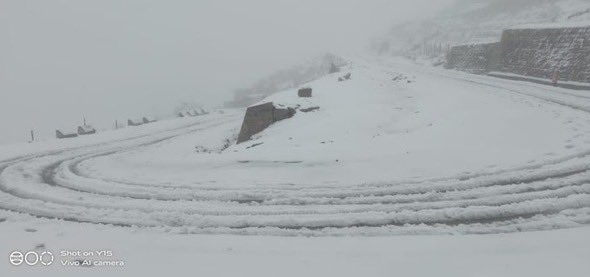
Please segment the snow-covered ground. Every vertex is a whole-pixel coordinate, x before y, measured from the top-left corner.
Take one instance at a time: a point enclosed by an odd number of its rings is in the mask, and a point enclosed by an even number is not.
[[[356,59],[350,67],[309,84],[313,89],[313,98],[298,98],[295,90],[282,92],[265,99],[279,105],[302,108],[319,107],[315,112],[298,112],[293,118],[276,123],[247,142],[235,145],[244,110],[228,110],[194,118],[172,120],[75,139],[0,147],[0,234],[0,251],[35,249],[108,248],[128,264],[116,272],[144,274],[172,267],[207,276],[250,275],[347,275],[390,276],[397,273],[426,276],[441,272],[456,276],[550,276],[559,273],[581,273],[588,270],[590,217],[590,92],[574,91],[418,66],[403,60],[376,60]],[[0,272],[22,273],[47,269],[15,267],[0,262]],[[101,272],[92,268],[68,268],[66,273]],[[352,81],[337,82],[338,77],[352,72]],[[48,270],[60,274],[65,268],[55,265]]]
[[[190,149],[197,145],[216,151],[222,148],[223,139],[235,136],[241,121],[232,122],[209,130],[181,137],[170,143],[113,156],[103,156],[82,162],[79,167],[84,171],[97,173],[99,177],[114,176],[120,180],[166,181],[172,178],[181,183],[222,183],[226,186],[240,186],[289,183],[303,184],[315,187],[319,184],[351,185],[444,177],[509,169],[526,164],[545,163],[560,155],[576,154],[588,147],[588,117],[586,113],[569,109],[556,110],[555,105],[540,105],[526,97],[498,92],[498,88],[451,79],[445,76],[423,75],[410,69],[398,70],[394,67],[359,67],[352,70],[354,80],[338,83],[334,75],[311,84],[315,94],[312,99],[298,98],[295,90],[276,94],[264,100],[288,106],[321,107],[317,112],[300,113],[294,118],[273,126],[250,142],[231,147],[220,153],[204,153],[196,155]],[[146,171],[159,171],[155,174],[144,175]],[[146,162],[156,156],[159,160]],[[236,185],[235,178],[243,181]],[[392,81],[399,75],[400,80]]]
[[[16,250],[27,251],[40,246],[37,251],[51,251],[56,255],[52,266],[12,266],[6,261],[0,262],[0,275],[5,276],[198,276],[252,276],[267,277],[334,276],[344,277],[363,276],[498,276],[509,277],[536,276],[586,276],[590,269],[590,228],[586,227],[574,229],[507,234],[447,236],[329,237],[286,237],[166,234],[147,232],[140,229],[120,229],[104,226],[94,226],[65,223],[59,225],[49,222],[40,223],[33,219],[0,225],[2,234],[11,234],[11,239],[1,238],[0,250],[8,255],[8,251]],[[118,266],[62,266],[61,261],[84,260],[78,257],[60,257],[59,253],[64,250],[75,251],[93,251],[112,250],[112,257],[94,257],[87,260],[99,261],[108,260],[124,262]],[[23,232],[33,226],[37,232]]]

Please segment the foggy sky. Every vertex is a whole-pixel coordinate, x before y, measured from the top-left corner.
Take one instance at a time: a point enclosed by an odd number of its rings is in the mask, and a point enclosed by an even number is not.
[[[290,1],[272,0],[226,1],[213,0],[175,1],[146,0],[0,0],[0,144],[26,141],[28,129],[36,129],[44,137],[51,137],[55,128],[69,127],[73,130],[83,115],[100,128],[109,128],[115,119],[123,120],[148,114],[160,115],[169,113],[180,100],[192,101],[211,107],[231,97],[231,89],[248,85],[257,79],[272,72],[328,51],[347,54],[363,51],[370,39],[384,33],[396,23],[428,16],[453,0],[294,0]]]

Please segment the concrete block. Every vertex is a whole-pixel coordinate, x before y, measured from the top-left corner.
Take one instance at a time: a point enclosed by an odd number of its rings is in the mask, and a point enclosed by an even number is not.
[[[312,97],[312,88],[301,88],[300,90],[299,88],[298,95],[299,97],[303,97],[307,98]]]
[[[96,129],[89,125],[85,125],[83,126],[79,126],[77,130],[78,135],[89,135],[94,134],[96,133]]]
[[[61,139],[70,138],[74,138],[78,136],[78,135],[79,134],[75,133],[64,132],[60,130],[56,130],[56,138]]]
[[[253,135],[262,131],[274,123],[278,121],[292,117],[295,113],[295,110],[291,108],[276,108],[272,102],[268,102],[260,105],[249,107],[246,112],[237,143],[239,143],[250,140]]]

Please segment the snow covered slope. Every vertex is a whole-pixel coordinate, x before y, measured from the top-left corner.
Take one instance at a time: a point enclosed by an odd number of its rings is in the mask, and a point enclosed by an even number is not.
[[[148,136],[130,133],[98,144],[87,144],[77,140],[60,142],[62,150],[5,155],[0,166],[0,209],[48,218],[58,218],[72,221],[142,227],[173,232],[292,235],[328,235],[361,234],[384,235],[426,233],[490,233],[548,229],[579,226],[590,222],[590,96],[582,93],[419,67],[403,61],[369,61],[360,59],[341,74],[352,73],[352,81],[337,82],[337,73],[309,84],[314,90],[313,98],[298,98],[294,89],[264,99],[279,105],[321,108],[309,113],[299,112],[292,118],[276,123],[248,142],[232,146],[241,122],[242,110],[207,115],[193,122],[159,122]]]
[[[40,251],[109,249],[128,265],[116,268],[61,266],[57,262],[76,260],[70,257],[58,257],[53,267],[16,267],[0,262],[0,275],[29,274],[42,271],[50,276],[115,273],[142,276],[168,270],[215,275],[298,276],[305,275],[374,276],[409,275],[430,276],[441,269],[459,276],[473,276],[484,271],[492,276],[553,276],[558,273],[573,275],[587,272],[588,228],[590,221],[590,97],[586,91],[575,91],[418,66],[403,60],[356,59],[344,71],[307,84],[313,88],[313,98],[298,98],[295,90],[284,91],[264,99],[279,105],[320,110],[297,113],[293,118],[280,121],[243,144],[234,144],[245,110],[226,110],[199,117],[170,120],[81,138],[0,147],[0,235],[0,252],[33,249]],[[336,79],[350,71],[353,80],[340,82]],[[257,235],[244,237],[225,235]]]

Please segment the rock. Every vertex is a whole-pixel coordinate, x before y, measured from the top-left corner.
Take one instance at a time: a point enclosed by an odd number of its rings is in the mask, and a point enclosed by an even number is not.
[[[343,76],[338,78],[338,80],[339,82],[346,81],[351,79],[351,75],[353,74],[350,73],[348,73],[344,75]]]
[[[305,109],[300,109],[300,111],[305,113],[315,111],[320,109],[320,107],[318,106],[313,106],[315,107],[303,108]]]
[[[248,149],[256,147],[261,145],[264,143],[256,143],[251,145],[247,147],[245,148]]]

